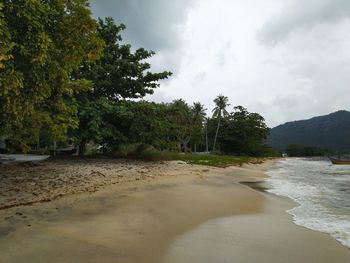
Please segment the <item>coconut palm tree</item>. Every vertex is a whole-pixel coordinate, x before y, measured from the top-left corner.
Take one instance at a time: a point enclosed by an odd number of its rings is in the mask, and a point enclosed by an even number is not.
[[[199,102],[195,102],[191,108],[192,114],[192,123],[194,130],[198,132],[194,134],[202,134],[203,124],[204,121],[206,116],[206,110],[203,105]],[[197,144],[195,142],[195,153],[197,149]],[[194,141],[198,141],[198,139],[196,138],[197,140]]]
[[[229,114],[225,108],[231,104],[228,104],[228,97],[222,95],[218,95],[214,100],[214,102],[216,106],[213,110],[213,118],[217,118],[218,120],[216,132],[212,151],[214,152],[215,150],[216,143],[220,125],[221,119],[221,118],[226,116]]]
[[[178,99],[173,101],[170,105],[171,112],[170,117],[174,125],[173,130],[174,128],[174,133],[177,143],[178,150],[181,152],[183,147],[185,152],[187,151],[187,145],[191,138],[191,114],[191,110],[188,104],[182,99]]]
[[[204,105],[199,102],[194,102],[192,108],[192,115],[193,123],[196,125],[202,125],[204,120],[206,116],[206,108],[205,110]]]

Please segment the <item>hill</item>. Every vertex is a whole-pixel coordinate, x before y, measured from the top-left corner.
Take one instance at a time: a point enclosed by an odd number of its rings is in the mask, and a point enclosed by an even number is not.
[[[350,152],[350,112],[342,110],[323,116],[316,117],[306,120],[289,122],[278,126],[272,129],[266,143],[273,147],[283,150],[290,144],[297,144],[322,148],[345,152]]]

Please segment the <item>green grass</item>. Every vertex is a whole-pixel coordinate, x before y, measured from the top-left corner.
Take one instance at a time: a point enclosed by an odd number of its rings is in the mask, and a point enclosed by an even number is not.
[[[130,158],[147,161],[165,161],[174,160],[183,161],[189,164],[202,165],[221,167],[225,167],[235,165],[241,165],[245,163],[261,163],[262,159],[246,156],[217,155],[211,154],[194,154],[188,153],[168,152],[160,151],[151,146],[150,145],[139,145],[130,145],[126,148],[125,152],[118,157],[123,157]]]
[[[189,164],[204,165],[221,167],[225,167],[233,165],[241,165],[245,163],[256,162],[260,161],[257,158],[245,156],[235,156],[219,155],[215,155],[207,154],[209,155],[199,154],[194,154],[172,153],[168,153],[168,158],[171,160],[178,160],[183,161]]]

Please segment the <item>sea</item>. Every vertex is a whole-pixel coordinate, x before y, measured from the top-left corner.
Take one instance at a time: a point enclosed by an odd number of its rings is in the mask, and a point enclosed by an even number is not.
[[[329,234],[344,245],[350,248],[350,165],[332,165],[329,160],[318,158],[288,158],[278,162],[268,173],[269,177],[267,181],[271,187],[268,191],[275,194],[288,197],[295,201],[298,205],[287,212],[291,214],[296,224],[314,230]]]

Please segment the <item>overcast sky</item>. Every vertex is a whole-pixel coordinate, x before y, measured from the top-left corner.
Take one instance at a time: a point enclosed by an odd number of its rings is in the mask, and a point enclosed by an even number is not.
[[[146,98],[159,102],[163,101],[168,102],[177,98],[183,98],[190,103],[200,100],[210,111],[213,107],[213,100],[219,93],[228,96],[232,106],[242,105],[252,112],[257,112],[264,116],[270,127],[289,121],[308,118],[313,116],[326,114],[341,109],[350,110],[350,0],[212,0],[91,0],[92,11],[96,17],[113,16],[118,23],[123,22],[128,28],[123,34],[125,41],[136,47],[143,47],[153,50],[158,54],[151,60],[154,71],[170,70],[175,73],[168,81],[164,81],[155,94]]]

